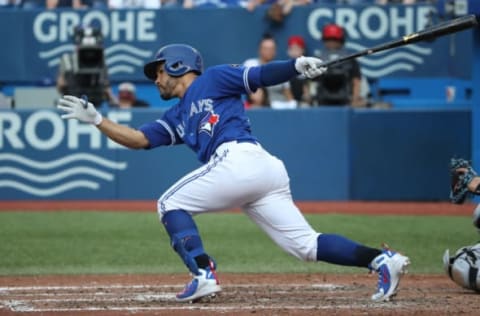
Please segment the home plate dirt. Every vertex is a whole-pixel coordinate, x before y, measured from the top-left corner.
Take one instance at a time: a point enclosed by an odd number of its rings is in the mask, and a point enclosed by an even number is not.
[[[478,315],[479,296],[472,292],[458,287],[444,275],[407,275],[403,278],[398,295],[391,302],[375,303],[369,301],[377,280],[376,275],[328,274],[222,274],[220,279],[223,290],[217,297],[192,304],[175,302],[174,297],[189,279],[187,275],[132,275],[0,277],[0,315],[194,315],[391,315]]]

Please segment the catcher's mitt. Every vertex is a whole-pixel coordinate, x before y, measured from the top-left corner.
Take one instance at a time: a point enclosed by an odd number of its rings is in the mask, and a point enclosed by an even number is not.
[[[450,199],[452,203],[458,204],[462,204],[470,193],[473,193],[468,189],[468,185],[477,174],[473,169],[468,161],[461,158],[452,158],[450,162],[451,188],[450,195]]]

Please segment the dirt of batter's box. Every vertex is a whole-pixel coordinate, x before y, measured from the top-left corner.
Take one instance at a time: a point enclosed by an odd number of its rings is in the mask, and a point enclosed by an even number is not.
[[[390,302],[374,303],[370,299],[377,281],[376,275],[324,274],[220,274],[220,280],[223,290],[217,297],[192,304],[175,302],[174,296],[189,279],[187,275],[96,275],[72,276],[0,277],[0,315],[133,315],[266,315],[458,315],[478,315],[479,297],[473,292],[460,288],[444,275],[407,275],[402,279],[397,296]]]

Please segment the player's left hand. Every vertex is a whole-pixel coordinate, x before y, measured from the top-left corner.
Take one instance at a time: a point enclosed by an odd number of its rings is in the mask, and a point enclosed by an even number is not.
[[[299,73],[310,79],[317,77],[321,75],[327,71],[327,67],[321,67],[322,61],[321,59],[314,57],[310,57],[300,56],[302,57],[298,57],[295,61],[295,68],[297,71]]]
[[[58,103],[57,108],[67,113],[66,114],[62,114],[60,118],[67,119],[71,119],[73,118],[83,122],[98,125],[102,122],[103,118],[101,114],[96,110],[94,105],[85,97],[81,98],[74,96],[69,95],[65,95],[60,99]]]

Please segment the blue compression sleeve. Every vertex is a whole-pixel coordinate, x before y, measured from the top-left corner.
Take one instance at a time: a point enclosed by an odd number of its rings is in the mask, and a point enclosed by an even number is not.
[[[295,59],[284,61],[274,61],[260,66],[260,81],[262,86],[270,86],[282,83],[288,81],[292,78],[298,75],[298,74],[295,68]]]
[[[342,236],[333,234],[322,234],[318,236],[317,260],[336,264],[349,266],[368,267],[372,260],[377,256],[381,254],[380,250],[364,246]]]

